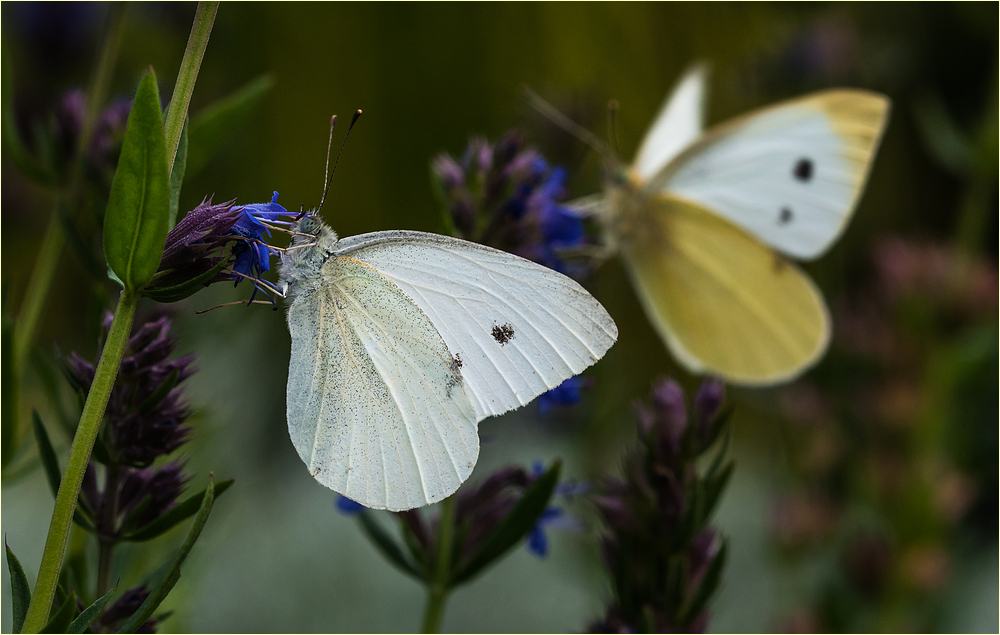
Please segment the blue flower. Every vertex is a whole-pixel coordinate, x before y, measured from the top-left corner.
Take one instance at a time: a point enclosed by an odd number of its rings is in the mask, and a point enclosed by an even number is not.
[[[579,403],[582,397],[582,388],[590,386],[592,382],[587,378],[579,376],[574,376],[567,379],[556,387],[544,393],[538,397],[539,414],[545,415],[551,410],[553,406],[570,406]]]
[[[264,242],[265,234],[270,237],[270,229],[261,220],[281,224],[290,224],[278,219],[283,216],[295,216],[277,203],[279,193],[274,191],[270,203],[244,205],[240,210],[240,215],[233,226],[233,231],[247,240],[238,242],[233,248],[235,259],[232,270],[248,277],[259,279],[263,273],[270,270],[270,249]],[[234,283],[238,285],[242,278],[238,276]]]
[[[588,267],[580,262],[566,262],[566,250],[586,245],[585,227],[581,216],[560,201],[566,197],[566,169],[553,166],[534,149],[527,146],[519,133],[511,131],[493,145],[478,137],[471,140],[459,162],[444,153],[434,158],[431,166],[439,195],[456,234],[461,237],[517,254],[578,279],[588,273]]]
[[[335,503],[336,510],[341,514],[350,516],[359,514],[367,508],[359,503],[342,495],[338,494]]]
[[[563,509],[549,505],[539,518],[529,535],[527,546],[530,551],[540,558],[546,557],[548,553],[548,538],[544,532],[544,528],[555,520],[563,515]]]
[[[550,505],[543,512],[530,532],[528,537],[527,548],[534,554],[540,558],[546,557],[548,550],[548,539],[545,533],[545,528],[573,531],[579,531],[581,527],[580,521],[575,517],[565,513],[562,508]],[[556,485],[554,496],[566,497],[590,491],[590,485],[585,482],[567,482]],[[531,474],[532,478],[539,478],[545,471],[543,463],[539,460],[532,463]]]

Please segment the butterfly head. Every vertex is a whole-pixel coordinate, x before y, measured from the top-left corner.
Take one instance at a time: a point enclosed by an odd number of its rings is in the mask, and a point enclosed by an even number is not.
[[[302,214],[292,227],[292,236],[288,249],[284,252],[280,268],[279,286],[286,297],[292,298],[317,279],[323,263],[334,253],[338,237],[335,231],[323,222],[314,208]]]

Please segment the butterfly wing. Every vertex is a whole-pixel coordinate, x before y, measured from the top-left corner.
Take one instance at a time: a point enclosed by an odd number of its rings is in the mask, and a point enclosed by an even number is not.
[[[287,313],[292,345],[287,391],[287,419],[293,444],[314,477],[328,487],[368,507],[403,510],[438,501],[453,493],[472,471],[479,452],[477,419],[455,360],[429,319],[404,292],[369,265],[347,258],[332,257],[321,268],[322,284],[296,298]]]
[[[890,101],[882,95],[860,90],[827,90],[752,113],[712,129],[673,160],[645,186],[648,193],[663,191],[716,212],[780,251],[793,257],[808,259],[821,255],[844,230],[863,188],[887,118]],[[635,168],[641,172],[643,165],[637,160]]]
[[[617,339],[617,328],[605,309],[575,281],[550,269],[508,253],[455,238],[412,231],[389,231],[356,236],[340,240],[337,253],[368,263],[397,285],[430,319],[461,368],[478,420],[521,406],[597,361]]]
[[[637,154],[633,167],[643,180],[650,179],[681,151],[697,139],[702,132],[707,65],[700,63],[694,65],[686,71],[664,103],[649,129]]]
[[[631,240],[622,243],[624,260],[645,311],[673,354],[690,370],[718,375],[732,382],[753,385],[765,385],[790,379],[815,362],[825,349],[830,336],[829,318],[820,292],[804,273],[772,250],[727,221],[693,204],[666,197],[655,197],[645,205],[642,223]]]

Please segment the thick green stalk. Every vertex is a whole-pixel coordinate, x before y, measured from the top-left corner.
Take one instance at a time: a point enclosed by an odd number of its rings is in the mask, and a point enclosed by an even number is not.
[[[198,5],[192,27],[167,111],[164,125],[168,162],[168,171],[172,169],[196,81],[215,19],[219,3],[202,1]]]
[[[453,542],[454,522],[456,499],[454,495],[443,501],[443,508],[440,520],[437,551],[437,559],[434,579],[428,587],[428,599],[421,633],[438,633],[449,588]]]
[[[36,582],[23,627],[22,633],[37,633],[47,622],[70,532],[73,515],[84,475],[118,371],[130,333],[139,299],[138,294],[123,291],[120,298],[83,410],[79,426],[73,440],[65,470],[60,484]]]

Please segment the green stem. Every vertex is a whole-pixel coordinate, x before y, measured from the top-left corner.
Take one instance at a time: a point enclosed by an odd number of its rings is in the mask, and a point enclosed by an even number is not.
[[[112,25],[95,69],[91,89],[88,95],[86,116],[78,142],[75,157],[65,189],[57,195],[55,207],[40,249],[14,328],[14,371],[17,385],[23,376],[25,357],[33,340],[40,316],[65,245],[65,235],[61,224],[59,206],[72,203],[76,198],[82,179],[82,164],[110,85],[110,79],[121,43],[124,19],[124,5],[116,5],[113,10],[117,13],[112,20]],[[19,427],[15,425],[15,442],[20,438]]]
[[[37,633],[47,622],[69,536],[74,511],[89,458],[104,416],[105,409],[113,387],[130,333],[139,299],[138,294],[123,291],[120,298],[83,410],[78,428],[71,446],[69,456],[56,498],[54,509],[35,586],[21,633]]]
[[[456,497],[452,496],[442,502],[443,507],[439,525],[437,559],[434,579],[430,584],[428,590],[428,598],[421,633],[438,633],[449,589],[449,580],[451,572],[451,557],[453,538]]]
[[[214,23],[219,3],[202,1],[198,5],[192,27],[167,111],[164,126],[168,159],[168,172],[172,169],[195,84]]]

